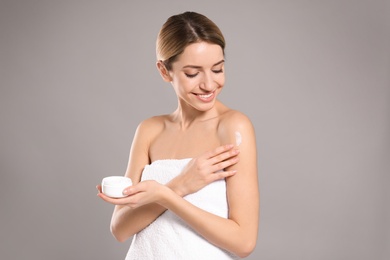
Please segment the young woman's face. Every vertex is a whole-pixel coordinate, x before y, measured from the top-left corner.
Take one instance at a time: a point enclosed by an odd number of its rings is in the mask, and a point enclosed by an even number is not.
[[[213,107],[217,97],[225,83],[224,66],[224,57],[222,49],[219,45],[203,42],[199,42],[187,46],[184,51],[172,65],[172,69],[169,73],[172,80],[171,82],[180,101],[200,111],[207,111]]]

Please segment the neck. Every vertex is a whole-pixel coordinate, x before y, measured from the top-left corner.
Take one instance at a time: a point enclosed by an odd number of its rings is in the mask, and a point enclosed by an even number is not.
[[[197,110],[192,107],[188,106],[187,104],[183,104],[179,103],[178,108],[172,114],[172,119],[179,124],[182,130],[188,129],[189,128],[195,123],[205,121],[209,119],[217,117],[218,115],[217,103],[219,103],[220,102],[216,102],[215,106],[211,109],[206,111],[201,111]]]

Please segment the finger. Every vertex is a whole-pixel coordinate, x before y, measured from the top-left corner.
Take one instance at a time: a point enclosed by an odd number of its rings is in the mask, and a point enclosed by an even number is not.
[[[209,159],[214,157],[218,155],[227,151],[231,150],[234,146],[233,144],[229,144],[221,146],[220,146],[213,150],[206,153],[206,158]]]
[[[127,198],[113,198],[109,197],[103,193],[98,193],[97,196],[101,198],[103,200],[109,203],[116,205],[124,205],[128,203],[126,199]]]
[[[232,159],[238,155],[240,151],[238,150],[240,149],[231,149],[216,156],[210,159],[213,165],[225,161],[230,158],[231,159]]]
[[[101,192],[96,195],[105,201],[108,202],[112,203],[111,202],[115,199],[108,196]]]
[[[111,203],[114,202],[113,200],[115,200],[116,203],[119,198],[113,198],[106,195],[102,192],[102,187],[101,185],[97,185],[96,188],[98,190],[98,194],[96,194],[104,200]],[[126,195],[128,194],[123,194]]]
[[[222,170],[233,165],[234,165],[239,162],[239,158],[238,155],[227,160],[222,161],[213,165],[212,170],[212,172],[216,173],[217,172]]]
[[[124,189],[123,192],[124,195],[133,195],[140,192],[145,190],[146,182],[140,182],[135,185],[130,186]]]
[[[222,179],[235,175],[237,172],[237,170],[232,170],[230,171],[220,171],[213,174],[212,173],[213,178],[213,182],[214,181]]]

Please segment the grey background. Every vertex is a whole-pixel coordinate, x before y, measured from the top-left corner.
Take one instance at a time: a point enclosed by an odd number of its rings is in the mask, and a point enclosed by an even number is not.
[[[389,259],[389,219],[390,87],[389,1],[229,1],[78,1],[0,1],[0,120],[1,124],[0,147],[0,239],[1,259],[124,259],[130,241],[123,244],[116,242],[109,232],[109,223],[113,207],[96,198],[95,186],[107,175],[122,175],[126,167],[128,153],[135,128],[141,120],[153,115],[171,112],[176,106],[175,96],[170,86],[162,81],[155,68],[155,39],[162,23],[171,15],[188,10],[198,11],[208,16],[220,26],[227,40],[227,82],[221,98],[226,104],[247,114],[252,120],[256,129],[259,154],[259,174],[261,193],[261,220],[257,249],[248,259]]]

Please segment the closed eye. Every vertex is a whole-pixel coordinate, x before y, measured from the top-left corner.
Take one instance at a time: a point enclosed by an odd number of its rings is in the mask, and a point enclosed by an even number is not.
[[[192,78],[196,77],[199,73],[191,74],[185,73],[185,74],[188,78]]]
[[[211,70],[215,73],[222,73],[223,71],[223,69],[219,69],[221,70]]]

